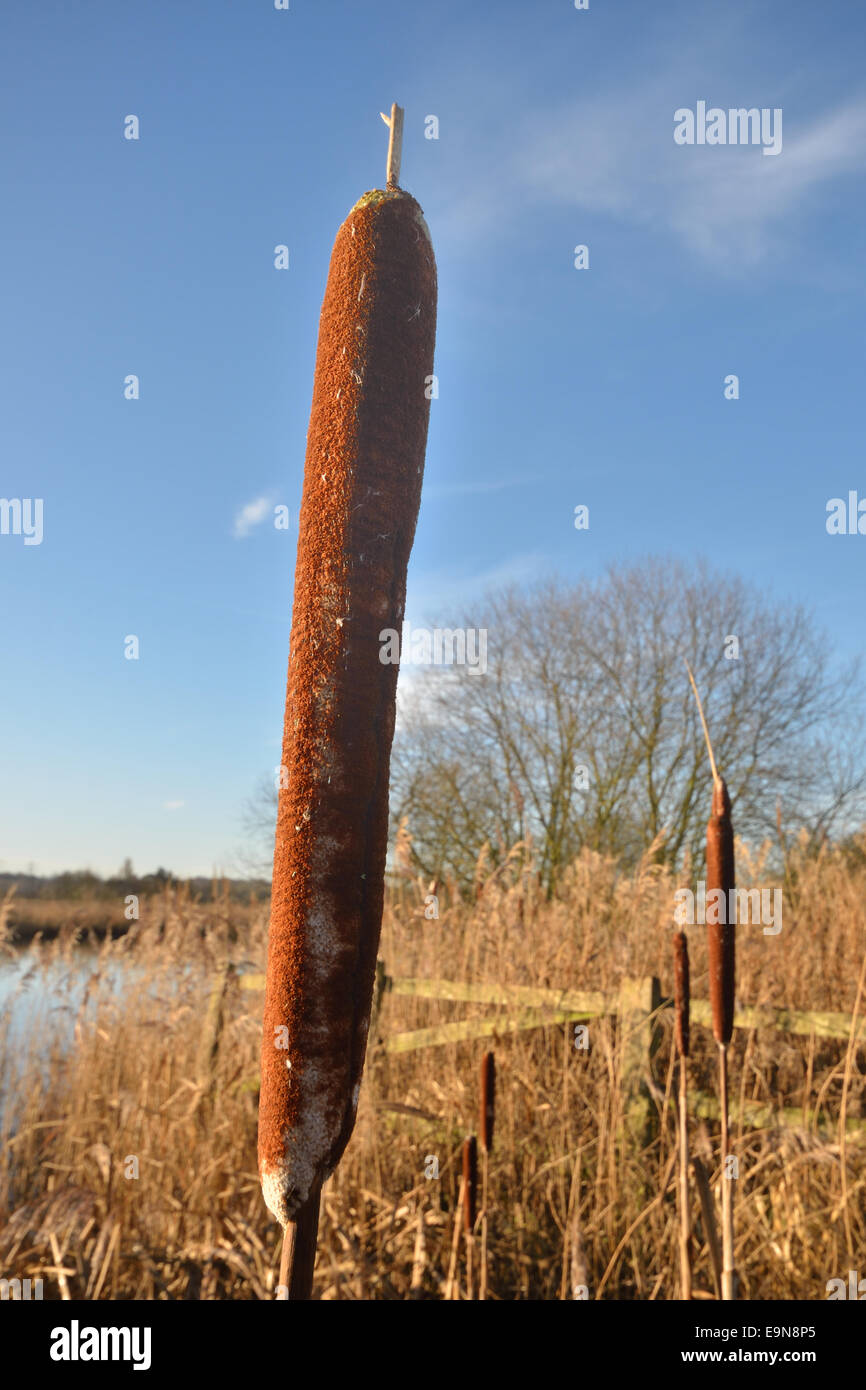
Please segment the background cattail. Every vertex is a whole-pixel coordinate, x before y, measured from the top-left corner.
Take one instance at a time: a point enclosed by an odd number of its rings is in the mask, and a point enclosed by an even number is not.
[[[735,922],[731,920],[736,911],[734,847],[730,800],[724,779],[718,773],[708,727],[698,689],[687,660],[687,668],[705,737],[713,778],[711,814],[707,829],[707,928],[711,1007],[714,1037],[718,1045],[722,1172],[722,1297],[726,1302],[735,1298],[736,1282],[734,1250],[733,1190],[731,1176],[727,1169],[729,1154],[728,1047],[733,1033],[735,990]],[[681,1063],[681,1144],[685,1147],[685,1059]]]
[[[707,829],[706,853],[707,925],[710,994],[714,1036],[717,1044],[726,1045],[730,1042],[733,1030],[735,993],[735,924],[727,919],[733,915],[735,878],[734,841],[730,801],[725,781],[720,777],[714,779],[711,814]],[[713,890],[719,890],[721,895],[715,913],[717,921],[709,921],[714,909],[708,898]]]
[[[463,1204],[464,1226],[467,1235],[471,1234],[474,1229],[477,1212],[477,1193],[478,1179],[477,1146],[476,1137],[473,1135],[464,1140],[462,1154],[462,1161],[464,1185],[463,1190]]]
[[[722,1194],[722,1296],[724,1301],[733,1301],[736,1291],[734,1244],[733,1183],[726,1167],[729,1155],[729,1121],[727,1051],[733,1033],[735,990],[735,923],[729,919],[735,915],[735,879],[734,846],[730,801],[725,781],[716,774],[714,778],[711,814],[707,829],[707,920],[710,991],[714,1036],[719,1048],[719,1083],[721,1118]],[[714,909],[708,898],[713,890],[718,890],[717,922],[709,921]]]
[[[486,1052],[483,1056],[481,1066],[481,1137],[483,1150],[486,1154],[492,1149],[493,1141],[495,1114],[495,1058],[493,1052]]]
[[[674,988],[676,1044],[681,1057],[688,1057],[690,1040],[690,976],[688,947],[685,933],[680,931],[674,934],[673,942],[674,948]]]

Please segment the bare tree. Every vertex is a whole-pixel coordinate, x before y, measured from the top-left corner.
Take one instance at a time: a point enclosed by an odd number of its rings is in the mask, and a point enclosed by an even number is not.
[[[278,791],[273,775],[262,777],[253,793],[244,804],[242,812],[244,843],[235,855],[238,866],[245,874],[269,880],[272,872],[278,797]]]
[[[392,764],[392,807],[397,818],[408,815],[418,866],[431,875],[447,868],[468,880],[480,847],[489,842],[495,860],[528,831],[536,841],[545,880],[551,888],[562,866],[584,845],[621,856],[628,865],[659,839],[658,857],[675,864],[687,849],[700,861],[708,809],[709,776],[705,751],[683,660],[689,659],[701,689],[718,761],[730,788],[738,832],[758,839],[773,833],[779,800],[787,824],[804,825],[817,838],[850,827],[863,812],[866,765],[863,742],[851,735],[862,726],[863,698],[856,663],[840,670],[832,663],[826,639],[803,608],[775,603],[738,580],[705,567],[657,559],[609,570],[601,580],[570,585],[551,580],[525,593],[512,589],[489,596],[464,625],[488,628],[487,673],[466,666],[423,670],[403,708]]]

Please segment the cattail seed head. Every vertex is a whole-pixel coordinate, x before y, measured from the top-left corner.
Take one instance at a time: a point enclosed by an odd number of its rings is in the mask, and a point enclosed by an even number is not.
[[[464,1187],[463,1199],[464,1211],[464,1228],[466,1232],[471,1234],[474,1228],[477,1211],[478,1168],[477,1161],[477,1142],[475,1136],[471,1136],[464,1141],[462,1154]]]
[[[265,1202],[283,1226],[292,1223],[337,1164],[353,1132],[367,1045],[382,917],[388,841],[388,791],[391,747],[396,715],[397,664],[383,661],[380,632],[401,626],[405,600],[406,572],[419,508],[430,403],[421,388],[433,369],[437,270],[421,207],[403,191],[373,190],[356,203],[336,235],[321,314],[300,512],[281,767],[289,771],[279,793],[264,1009],[258,1137],[259,1168]],[[403,835],[401,854],[412,853],[408,832]],[[421,303],[424,311],[413,318],[406,309]]]
[[[689,1057],[690,1031],[690,979],[688,945],[685,933],[681,931],[674,934],[674,987],[676,1044],[682,1058]]]
[[[485,1152],[492,1151],[495,1115],[495,1058],[493,1052],[488,1052],[483,1055],[481,1066],[481,1132],[482,1146]]]
[[[719,1045],[730,1043],[733,1030],[735,987],[735,923],[728,920],[734,900],[732,891],[735,886],[734,835],[731,817],[731,805],[726,785],[722,777],[714,781],[711,816],[707,828],[706,857],[707,929],[711,1005],[714,1037]],[[710,903],[709,898],[714,889],[719,891],[717,903]]]

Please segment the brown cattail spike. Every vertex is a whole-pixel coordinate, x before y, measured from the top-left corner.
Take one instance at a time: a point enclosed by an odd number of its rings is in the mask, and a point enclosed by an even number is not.
[[[336,234],[321,314],[299,523],[282,758],[287,777],[279,793],[264,1013],[258,1140],[259,1167],[265,1203],[284,1227],[295,1221],[338,1162],[354,1129],[370,1024],[384,896],[390,755],[396,715],[397,664],[383,661],[381,632],[400,629],[405,609],[406,574],[420,500],[430,402],[423,387],[433,370],[436,307],[436,269],[429,231],[416,199],[398,189],[372,190],[358,200]]]
[[[493,1052],[488,1052],[483,1055],[481,1066],[481,1131],[482,1147],[485,1152],[492,1150],[495,1115],[495,1058]]]
[[[474,1229],[477,1211],[478,1168],[477,1159],[477,1142],[475,1136],[471,1136],[464,1141],[462,1154],[464,1187],[464,1227],[467,1234],[471,1234]]]
[[[735,989],[735,923],[729,920],[735,913],[735,894],[734,834],[731,818],[731,805],[725,781],[720,777],[714,782],[711,815],[707,829],[706,859],[707,919],[710,990],[714,1038],[719,1045],[726,1045],[730,1042],[733,1030]],[[716,896],[711,902],[714,889]]]
[[[685,933],[681,931],[674,934],[674,987],[676,1042],[680,1055],[685,1058],[689,1056],[690,1032],[690,976],[688,947]]]

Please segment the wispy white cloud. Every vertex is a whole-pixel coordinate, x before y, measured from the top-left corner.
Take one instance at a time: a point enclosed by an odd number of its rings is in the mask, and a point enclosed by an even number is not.
[[[733,157],[690,160],[679,181],[670,183],[669,226],[692,252],[725,268],[735,263],[745,266],[755,265],[776,251],[784,251],[794,238],[800,217],[818,209],[825,185],[836,179],[866,171],[866,100],[860,98],[837,111],[813,120],[808,126],[785,133],[783,150],[777,158],[763,159],[756,148],[708,151]]]
[[[263,522],[269,514],[271,509],[271,499],[267,496],[261,496],[247,503],[239,510],[234,519],[233,532],[236,538],[245,538],[253,528]]]
[[[757,98],[742,100],[737,83],[719,78],[708,81],[671,69],[618,89],[596,90],[557,105],[537,105],[508,127],[481,169],[474,169],[472,186],[463,186],[436,219],[441,235],[455,246],[484,245],[497,229],[521,227],[524,217],[538,219],[539,210],[557,204],[668,234],[678,246],[721,271],[745,269],[796,247],[802,218],[818,210],[828,184],[866,171],[866,98],[861,93],[832,110],[804,119],[793,104],[767,99],[766,104],[783,108],[783,147],[778,157],[764,158],[759,146],[677,146],[673,139],[675,109],[694,106],[698,96],[721,107],[759,104]]]
[[[182,800],[174,800],[170,801],[166,801],[163,805],[165,810],[174,811],[183,808],[186,803]]]

